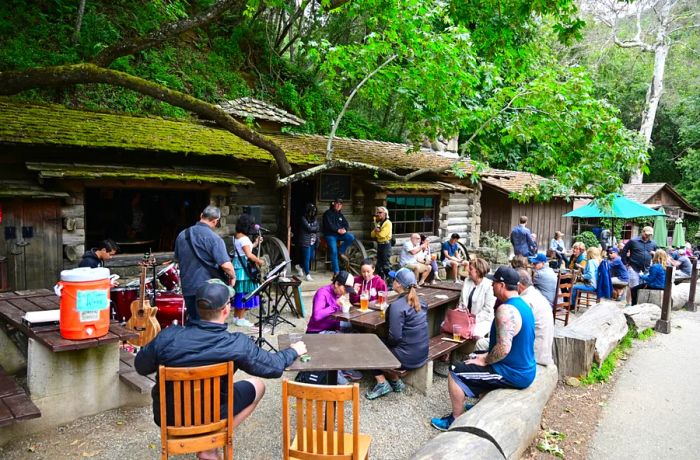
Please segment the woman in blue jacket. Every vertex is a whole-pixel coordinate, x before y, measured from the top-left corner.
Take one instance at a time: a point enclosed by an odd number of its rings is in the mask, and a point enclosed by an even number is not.
[[[420,368],[427,362],[429,341],[427,319],[427,306],[421,303],[416,291],[417,286],[415,276],[412,270],[403,268],[389,275],[394,277],[393,288],[400,296],[391,303],[386,312],[386,318],[389,328],[388,336],[385,342],[389,349],[401,364],[400,370],[408,370]],[[406,386],[396,373],[390,370],[375,370],[374,374],[377,383],[373,389],[365,394],[366,398],[372,400],[393,392],[401,392]]]
[[[667,256],[666,252],[660,249],[657,249],[654,254],[651,265],[647,274],[640,275],[640,284],[631,289],[632,299],[632,305],[637,305],[638,291],[641,289],[646,289],[663,290],[665,287],[665,281],[667,260]]]

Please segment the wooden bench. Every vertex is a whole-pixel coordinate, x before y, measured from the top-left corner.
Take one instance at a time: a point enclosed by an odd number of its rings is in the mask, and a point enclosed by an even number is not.
[[[6,373],[2,367],[0,367],[0,426],[8,425],[17,421],[32,419],[40,417],[41,413],[37,406],[31,400],[25,391],[20,387],[12,376]]]
[[[443,340],[443,338],[452,338],[451,334],[442,333],[430,339],[429,343],[428,360],[425,365],[420,368],[412,370],[403,370],[398,372],[399,376],[403,378],[405,382],[425,394],[427,394],[432,385],[433,364],[434,360],[442,357],[466,345],[473,345],[474,341],[466,341],[459,343],[448,340]]]
[[[123,349],[120,349],[120,353],[119,374],[120,380],[133,389],[143,394],[150,394],[152,388],[155,384],[155,372],[146,376],[139,374],[134,367],[134,361],[135,355]]]

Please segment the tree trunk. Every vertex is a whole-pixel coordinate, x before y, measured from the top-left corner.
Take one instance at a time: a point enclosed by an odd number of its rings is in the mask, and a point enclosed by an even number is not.
[[[82,22],[84,14],[86,0],[80,0],[77,16],[75,29],[74,34],[72,38],[72,42],[74,45],[78,43],[80,39],[80,34]]]
[[[281,176],[285,177],[291,174],[292,170],[285,153],[280,147],[268,138],[261,135],[237,121],[217,106],[185,94],[125,73],[99,67],[93,64],[78,64],[72,65],[49,67],[19,71],[10,71],[0,72],[0,95],[13,95],[26,90],[44,87],[56,87],[80,84],[103,83],[127,88],[192,112],[205,119],[211,119],[225,129],[248,142],[269,152],[276,162]]]

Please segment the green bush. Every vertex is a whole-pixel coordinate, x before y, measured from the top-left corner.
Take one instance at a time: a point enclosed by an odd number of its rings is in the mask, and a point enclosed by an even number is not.
[[[595,235],[590,231],[585,231],[578,235],[574,236],[574,242],[583,242],[586,248],[599,246],[599,242]]]
[[[500,250],[508,250],[511,246],[510,240],[491,231],[481,232],[481,236],[479,241],[480,247],[484,247],[489,248]]]

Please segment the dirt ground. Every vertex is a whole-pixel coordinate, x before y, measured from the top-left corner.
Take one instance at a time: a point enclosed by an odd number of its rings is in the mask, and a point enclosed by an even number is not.
[[[559,457],[553,453],[558,448],[561,453],[561,457],[570,460],[582,460],[587,458],[588,447],[596,430],[601,413],[620,373],[624,367],[626,360],[622,359],[618,363],[617,367],[611,378],[605,383],[577,387],[559,382],[544,411],[538,436],[523,456],[523,460],[549,460]],[[545,453],[538,449],[537,444],[548,444],[552,447],[552,453]],[[562,433],[563,439],[555,434],[555,433]]]

